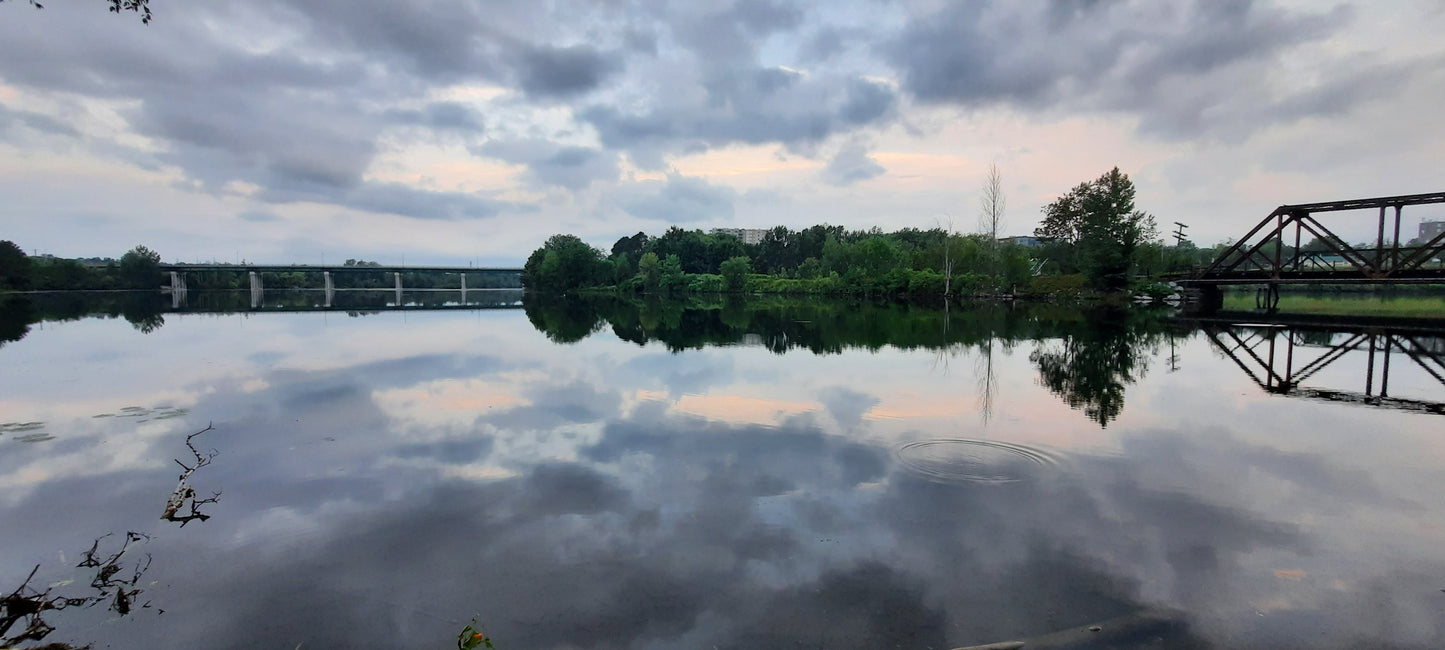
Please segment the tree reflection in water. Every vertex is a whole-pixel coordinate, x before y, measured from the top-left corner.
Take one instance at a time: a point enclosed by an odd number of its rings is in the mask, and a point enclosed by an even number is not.
[[[1029,356],[1038,369],[1042,385],[1104,427],[1121,414],[1125,402],[1125,387],[1143,378],[1148,370],[1148,359],[1157,351],[1163,335],[1157,319],[1140,319],[1133,311],[1101,309],[1088,312],[1080,322],[1062,332],[1059,339],[1040,343]]]
[[[876,350],[886,346],[902,349],[928,349],[936,352],[935,368],[947,370],[949,358],[961,352],[976,351],[977,398],[985,421],[992,416],[999,386],[993,359],[999,350],[1009,351],[1024,341],[1035,345],[1029,358],[1038,370],[1040,384],[1104,427],[1122,413],[1126,387],[1141,379],[1148,370],[1147,361],[1172,329],[1163,310],[1142,308],[1081,308],[1041,304],[980,304],[964,310],[945,309],[940,305],[888,301],[769,297],[746,300],[735,297],[688,297],[671,300],[587,296],[564,298],[532,297],[525,306],[530,321],[552,341],[575,342],[609,326],[620,339],[644,345],[655,339],[674,352],[711,346],[757,344],[779,354],[802,348],[818,354],[837,354],[852,348]]]

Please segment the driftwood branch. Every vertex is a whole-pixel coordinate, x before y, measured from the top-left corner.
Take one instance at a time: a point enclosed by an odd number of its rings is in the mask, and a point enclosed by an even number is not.
[[[213,424],[209,424],[206,428],[186,436],[186,444],[194,458],[193,464],[188,465],[179,459],[173,459],[184,471],[179,475],[177,488],[168,499],[161,519],[180,523],[181,527],[193,520],[206,521],[210,516],[200,512],[199,507],[205,504],[218,502],[221,492],[214,492],[211,497],[198,500],[196,491],[190,486],[189,481],[192,475],[199,469],[209,464],[218,452],[213,449],[203,454],[194,446],[193,439],[202,434],[214,430]],[[183,508],[188,508],[188,514],[179,514]]]
[[[92,568],[97,570],[90,584],[96,594],[78,597],[51,596],[52,588],[39,591],[29,586],[40,568],[38,564],[15,590],[0,598],[0,647],[7,647],[27,641],[40,641],[56,629],[42,618],[46,612],[63,610],[69,607],[92,606],[108,601],[110,610],[123,616],[129,614],[142,590],[137,586],[151,563],[151,556],[147,553],[144,561],[136,563],[127,576],[122,560],[133,542],[150,540],[149,536],[129,530],[119,550],[101,559],[100,543],[111,534],[97,538],[76,568]],[[45,648],[76,648],[66,644],[50,644]],[[12,636],[10,630],[23,623],[20,632]]]

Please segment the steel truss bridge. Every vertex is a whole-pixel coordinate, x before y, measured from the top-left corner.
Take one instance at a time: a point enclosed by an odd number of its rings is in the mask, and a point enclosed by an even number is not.
[[[1277,304],[1279,286],[1283,284],[1412,284],[1445,283],[1445,231],[1414,245],[1402,245],[1400,236],[1402,212],[1405,207],[1445,203],[1445,192],[1279,206],[1201,271],[1178,282],[1187,288],[1201,291],[1206,308],[1219,308],[1221,299],[1220,287],[1224,285],[1260,285],[1268,294],[1266,308]],[[1376,235],[1373,246],[1354,246],[1324,225],[1316,215],[1377,209]],[[1322,244],[1326,250],[1300,251],[1301,239],[1306,233]]]

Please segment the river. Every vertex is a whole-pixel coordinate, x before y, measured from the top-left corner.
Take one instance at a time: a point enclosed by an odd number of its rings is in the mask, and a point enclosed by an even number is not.
[[[538,300],[508,291],[422,294],[348,293],[326,307],[318,292],[267,295],[253,308],[248,295],[18,297],[0,307],[0,593],[40,598],[73,598],[73,605],[39,613],[51,642],[122,648],[447,648],[474,617],[498,648],[945,648],[1019,640],[1043,647],[1278,648],[1445,648],[1445,323],[1280,319],[1240,313],[1202,321],[1164,309],[1088,309],[1051,305],[942,306],[810,299]],[[34,621],[22,617],[0,636],[14,638]]]

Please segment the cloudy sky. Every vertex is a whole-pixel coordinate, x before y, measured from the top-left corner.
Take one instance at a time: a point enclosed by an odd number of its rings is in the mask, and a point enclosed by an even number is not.
[[[114,255],[143,242],[169,261],[206,259],[320,263],[358,257],[392,263],[517,264],[550,233],[572,232],[605,249],[620,235],[684,228],[845,225],[976,229],[981,181],[991,163],[1002,171],[1008,202],[1005,231],[1028,234],[1047,201],[1117,165],[1138,184],[1138,204],[1166,226],[1181,220],[1200,244],[1238,236],[1278,204],[1437,191],[1445,155],[1445,40],[1445,6],[1438,2],[1253,2],[1249,0],[970,2],[915,0],[682,2],[533,0],[255,0],[232,3],[156,2],[153,23],[108,13],[100,2],[48,2],[42,10],[11,0],[0,2],[0,235],[31,251],[67,256]],[[1441,210],[1406,210],[1406,234]],[[1343,232],[1362,240],[1372,227],[1363,215]]]

